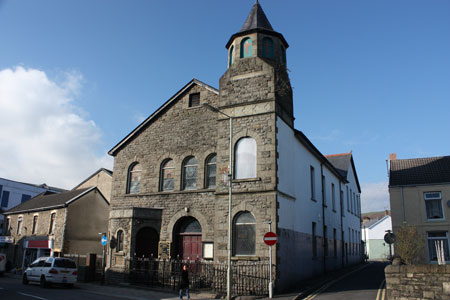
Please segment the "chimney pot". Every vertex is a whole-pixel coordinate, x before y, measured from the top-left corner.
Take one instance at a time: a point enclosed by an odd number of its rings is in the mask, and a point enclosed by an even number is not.
[[[389,155],[389,159],[392,160],[396,160],[397,158],[397,157],[396,153],[390,153]]]

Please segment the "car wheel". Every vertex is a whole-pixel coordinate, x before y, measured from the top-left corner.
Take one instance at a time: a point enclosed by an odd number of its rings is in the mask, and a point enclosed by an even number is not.
[[[26,273],[23,275],[23,278],[22,282],[25,286],[26,285],[29,283]]]
[[[42,275],[40,279],[40,287],[43,288],[47,287],[47,283],[44,275]]]

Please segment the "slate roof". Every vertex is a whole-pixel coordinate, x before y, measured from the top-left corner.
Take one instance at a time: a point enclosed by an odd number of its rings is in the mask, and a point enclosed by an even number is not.
[[[260,29],[264,29],[272,31],[274,31],[270,23],[258,1],[256,1],[251,10],[243,26],[240,31],[241,32],[259,28]]]
[[[29,200],[18,205],[4,212],[5,215],[16,213],[31,211],[35,211],[56,208],[65,206],[71,202],[79,198],[83,195],[89,192],[96,187],[87,188],[78,190],[74,190],[60,193],[44,192],[34,197]]]
[[[347,177],[348,169],[350,164],[351,156],[352,158],[352,153],[346,153],[342,154],[326,155],[325,156],[336,169],[340,172],[342,176]]]
[[[450,183],[450,156],[442,156],[438,157],[432,157],[409,159],[398,159],[390,161],[390,186],[420,185],[435,184]]]

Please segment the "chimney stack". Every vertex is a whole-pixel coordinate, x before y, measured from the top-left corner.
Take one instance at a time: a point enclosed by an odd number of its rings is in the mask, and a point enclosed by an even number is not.
[[[389,156],[389,160],[396,160],[397,158],[397,157],[396,153],[390,153]]]

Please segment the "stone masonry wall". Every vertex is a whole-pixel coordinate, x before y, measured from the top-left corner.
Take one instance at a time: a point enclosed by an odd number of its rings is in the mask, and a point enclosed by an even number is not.
[[[450,299],[450,265],[390,265],[385,268],[387,294],[388,300],[411,300],[434,299]]]

